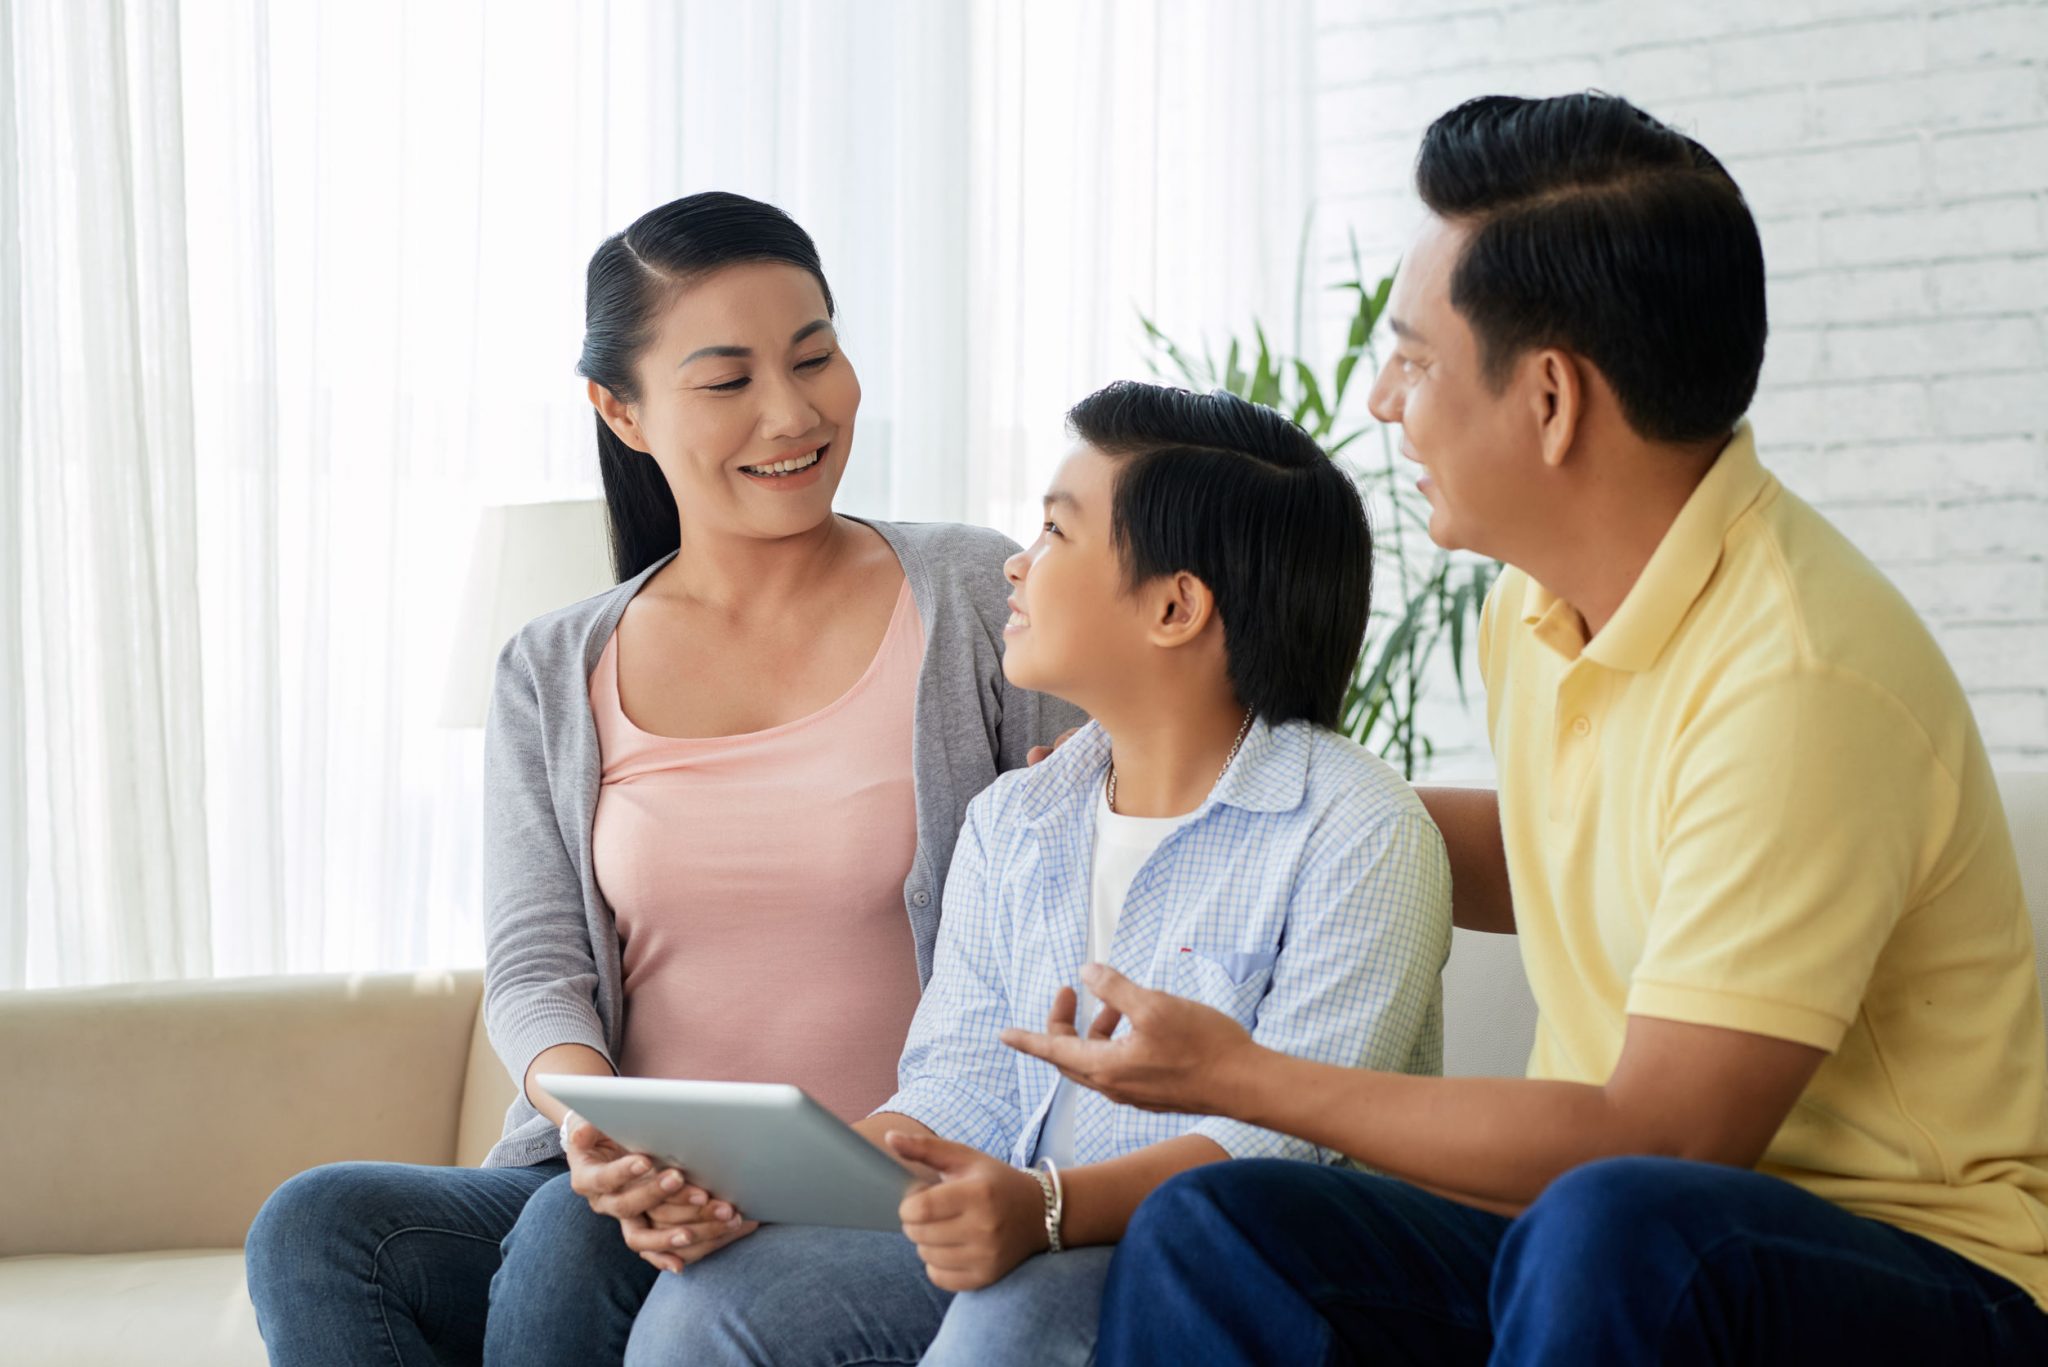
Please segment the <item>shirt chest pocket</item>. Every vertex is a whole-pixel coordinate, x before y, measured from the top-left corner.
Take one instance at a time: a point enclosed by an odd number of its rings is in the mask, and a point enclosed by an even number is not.
[[[1207,952],[1185,947],[1174,954],[1168,967],[1168,991],[1223,1012],[1248,1028],[1255,1023],[1258,1007],[1270,986],[1277,955],[1269,951]]]

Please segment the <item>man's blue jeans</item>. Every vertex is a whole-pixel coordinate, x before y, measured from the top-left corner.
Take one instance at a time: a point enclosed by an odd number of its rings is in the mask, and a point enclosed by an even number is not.
[[[597,1215],[569,1187],[566,1165],[560,1160],[524,1168],[466,1169],[379,1163],[343,1163],[309,1170],[282,1184],[259,1212],[245,1245],[248,1284],[271,1361],[283,1367],[416,1367],[461,1363],[597,1364],[622,1362],[633,1320],[658,1272],[626,1246],[616,1220]]]
[[[1174,1178],[1144,1202],[1118,1251],[1104,1294],[1097,1360],[1104,1364],[1336,1363],[1411,1364],[1801,1364],[2048,1364],[2048,1318],[2019,1286],[1919,1237],[1849,1213],[1791,1184],[1747,1170],[1652,1157],[1590,1163],[1561,1177],[1516,1221],[1450,1202],[1389,1178],[1299,1163],[1248,1160],[1208,1166]]]

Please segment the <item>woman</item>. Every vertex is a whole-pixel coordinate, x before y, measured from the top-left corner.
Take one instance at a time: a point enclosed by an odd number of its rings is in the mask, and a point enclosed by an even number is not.
[[[833,302],[812,240],[775,207],[712,192],[663,205],[604,243],[589,264],[583,357],[613,533],[618,588],[528,624],[502,653],[486,743],[486,1020],[494,1046],[523,1087],[482,1170],[341,1163],[298,1175],[271,1196],[248,1238],[249,1287],[275,1363],[617,1361],[658,1267],[676,1271],[747,1229],[732,1210],[640,1156],[621,1153],[532,1083],[540,1073],[618,1073],[795,1081],[852,1121],[893,1091],[895,1062],[930,964],[944,877],[968,799],[1077,717],[1004,682],[997,646],[1007,616],[1006,538],[974,528],[865,522],[833,514],[831,502],[850,455],[861,389],[833,329]]]

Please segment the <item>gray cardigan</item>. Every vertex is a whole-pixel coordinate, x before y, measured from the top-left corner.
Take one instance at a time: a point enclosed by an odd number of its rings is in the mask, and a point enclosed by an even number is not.
[[[623,981],[616,921],[596,886],[591,833],[602,773],[587,682],[629,601],[669,557],[627,582],[526,625],[499,656],[485,743],[485,1021],[492,1043],[520,1090],[484,1166],[525,1166],[560,1154],[555,1128],[526,1100],[521,1085],[531,1062],[548,1047],[577,1042],[615,1060],[622,1039]],[[1000,640],[1008,609],[1002,563],[1017,547],[997,532],[957,525],[866,522],[890,543],[903,567],[922,622],[926,648],[916,691],[912,756],[918,844],[904,888],[921,986],[929,976],[945,877],[967,804],[1000,773],[1024,765],[1026,751],[1084,719],[1066,704],[1012,687],[1002,674]]]

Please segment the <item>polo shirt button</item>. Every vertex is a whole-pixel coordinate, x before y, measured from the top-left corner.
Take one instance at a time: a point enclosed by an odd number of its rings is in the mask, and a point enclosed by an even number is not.
[[[1572,723],[1572,729],[1575,735],[1582,737],[1588,736],[1592,729],[1589,719],[1583,716],[1574,719]]]
[[[913,894],[912,901],[916,907],[922,908],[928,905],[930,901],[930,893],[921,889]]]

